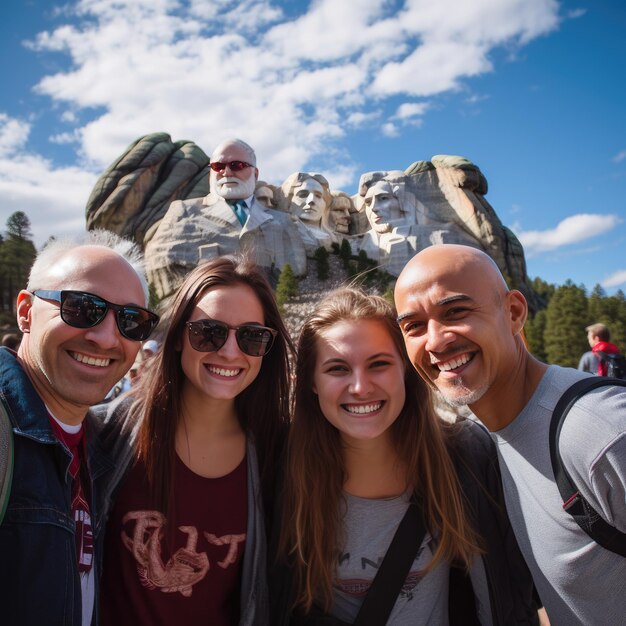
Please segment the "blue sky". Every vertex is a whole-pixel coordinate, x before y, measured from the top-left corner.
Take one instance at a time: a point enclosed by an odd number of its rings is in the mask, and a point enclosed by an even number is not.
[[[320,0],[313,2],[257,0],[85,0],[62,3],[40,0],[3,0],[0,11],[0,226],[14,210],[24,210],[31,219],[35,242],[84,229],[84,205],[99,174],[139,136],[160,131],[198,143],[208,154],[224,137],[239,136],[256,147],[261,178],[278,184],[294,171],[321,171],[335,188],[354,194],[360,174],[373,170],[406,168],[411,162],[441,154],[463,155],[479,166],[489,182],[488,201],[524,244],[529,274],[560,285],[568,278],[591,289],[598,282],[610,293],[626,288],[626,6],[617,0],[472,0]]]

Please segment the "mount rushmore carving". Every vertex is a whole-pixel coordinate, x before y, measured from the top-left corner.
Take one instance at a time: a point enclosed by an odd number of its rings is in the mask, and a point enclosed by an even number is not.
[[[364,172],[354,196],[333,188],[321,173],[294,172],[279,186],[260,180],[254,150],[241,140],[227,140],[215,148],[210,159],[199,146],[189,141],[173,142],[167,133],[155,133],[139,138],[99,177],[86,206],[87,229],[104,228],[136,240],[145,252],[149,278],[161,298],[174,291],[181,277],[203,259],[245,248],[251,251],[262,266],[281,269],[288,262],[298,276],[307,273],[307,261],[321,245],[327,249],[347,238],[354,255],[362,251],[391,275],[397,275],[410,257],[425,247],[439,243],[459,243],[478,247],[489,254],[514,286],[534,300],[527,276],[523,248],[513,233],[503,225],[486,199],[487,181],[477,166],[460,156],[434,156],[428,161],[416,161],[403,170]]]

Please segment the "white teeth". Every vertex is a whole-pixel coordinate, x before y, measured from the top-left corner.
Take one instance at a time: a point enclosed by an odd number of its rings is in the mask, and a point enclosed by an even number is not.
[[[457,368],[466,363],[470,361],[471,356],[467,353],[453,359],[452,359],[443,363],[438,363],[434,362],[438,367],[441,371],[449,371]],[[433,362],[433,358],[431,354],[431,362]]]
[[[241,369],[228,369],[220,368],[213,366],[209,365],[208,370],[219,375],[227,377],[234,377],[240,373]]]
[[[359,414],[365,414],[374,412],[380,409],[382,405],[382,402],[379,402],[366,405],[345,405],[346,410],[352,413]]]
[[[89,365],[101,367],[105,367],[109,365],[110,359],[90,357],[76,352],[71,352],[70,354],[74,359],[78,361]]]

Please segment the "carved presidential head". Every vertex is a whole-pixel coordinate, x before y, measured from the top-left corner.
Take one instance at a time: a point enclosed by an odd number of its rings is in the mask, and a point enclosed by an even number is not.
[[[281,187],[284,196],[286,200],[288,211],[310,226],[320,227],[323,219],[329,209],[332,199],[329,184],[325,177],[320,174],[314,174],[298,172],[289,176]]]

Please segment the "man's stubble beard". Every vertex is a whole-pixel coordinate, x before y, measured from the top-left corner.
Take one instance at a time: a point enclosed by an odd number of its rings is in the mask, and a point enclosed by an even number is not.
[[[489,388],[489,384],[487,383],[475,389],[469,389],[464,386],[462,377],[455,380],[452,385],[453,390],[449,384],[443,389],[437,386],[438,392],[447,403],[454,407],[470,406],[482,398]],[[457,393],[450,393],[454,390]]]

